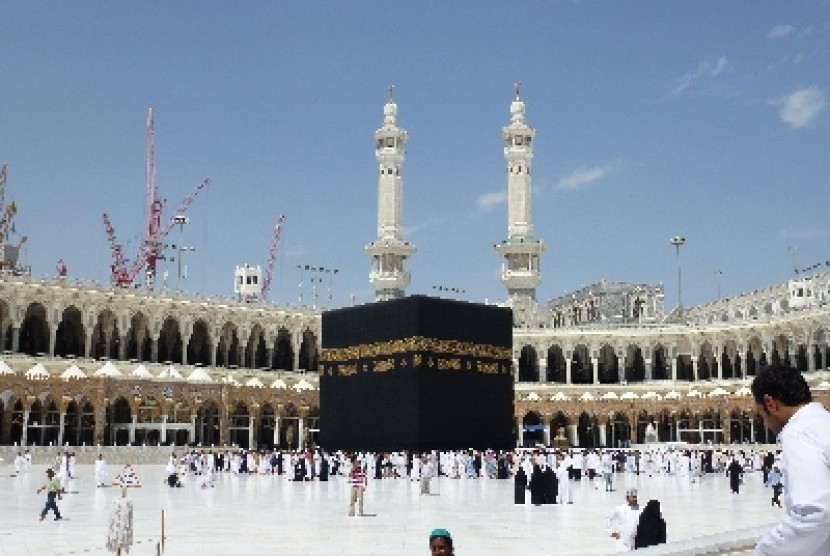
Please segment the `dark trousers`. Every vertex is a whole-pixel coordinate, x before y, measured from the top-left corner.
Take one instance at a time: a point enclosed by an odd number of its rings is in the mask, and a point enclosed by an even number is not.
[[[781,507],[781,503],[779,498],[782,491],[782,484],[777,484],[772,486],[773,494],[772,503]]]
[[[56,519],[60,519],[61,517],[59,510],[56,503],[57,493],[53,492],[47,492],[47,501],[45,506],[41,513],[41,520],[46,516],[50,509],[54,512]]]

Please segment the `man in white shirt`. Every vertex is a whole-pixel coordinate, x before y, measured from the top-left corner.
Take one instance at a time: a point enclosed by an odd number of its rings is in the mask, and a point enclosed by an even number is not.
[[[607,521],[607,529],[610,536],[615,539],[616,552],[625,552],[634,550],[634,542],[638,523],[641,510],[638,503],[637,490],[632,488],[626,491],[626,503],[615,507],[609,515]]]
[[[785,486],[784,497],[786,516],[775,528],[760,539],[755,549],[755,556],[827,556],[830,552],[830,413],[819,403],[813,403],[809,387],[799,370],[783,365],[772,365],[761,370],[753,381],[752,392],[759,410],[767,426],[777,434],[783,450],[781,468]]]

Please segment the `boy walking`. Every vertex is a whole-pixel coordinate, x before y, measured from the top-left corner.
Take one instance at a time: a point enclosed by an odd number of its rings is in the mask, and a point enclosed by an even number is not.
[[[46,504],[40,515],[40,521],[43,521],[50,509],[54,512],[56,521],[62,519],[62,517],[56,503],[56,499],[61,501],[61,488],[60,479],[56,477],[55,473],[51,468],[46,470],[47,477],[47,481],[44,486],[40,487],[36,493],[40,493],[46,489],[47,495],[47,499]]]

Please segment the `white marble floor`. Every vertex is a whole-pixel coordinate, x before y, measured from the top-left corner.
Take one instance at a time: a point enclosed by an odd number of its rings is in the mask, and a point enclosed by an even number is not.
[[[184,489],[169,489],[164,482],[162,466],[140,466],[136,468],[143,487],[128,490],[134,502],[136,543],[130,554],[154,555],[161,532],[162,509],[166,518],[165,555],[252,555],[282,553],[317,555],[428,555],[428,531],[441,526],[453,532],[458,556],[493,554],[611,554],[613,546],[605,531],[605,516],[613,506],[622,502],[626,480],[621,474],[617,479],[616,492],[608,493],[585,480],[574,485],[574,505],[514,506],[512,481],[434,479],[434,496],[418,496],[417,485],[404,480],[371,481],[366,494],[366,517],[346,518],[348,487],[341,477],[325,483],[295,483],[276,476],[220,476],[215,489],[197,489],[194,476],[186,479]],[[80,466],[75,480],[60,505],[66,521],[37,521],[46,496],[34,493],[45,477],[43,466],[36,466],[28,473],[11,478],[9,464],[0,465],[0,556],[88,554],[106,555],[105,545],[112,500],[122,494],[118,488],[95,488],[91,466]],[[661,501],[670,541],[712,533],[732,531],[774,522],[784,511],[770,506],[770,491],[761,485],[760,473],[748,474],[741,494],[730,495],[726,477],[708,475],[700,485],[676,477],[634,478],[642,503],[653,497]]]

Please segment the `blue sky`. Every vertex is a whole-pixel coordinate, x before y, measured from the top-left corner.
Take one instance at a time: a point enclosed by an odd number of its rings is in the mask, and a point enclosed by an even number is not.
[[[272,230],[280,213],[286,217],[270,300],[297,304],[300,263],[339,269],[333,284],[335,305],[372,300],[365,246],[376,236],[377,174],[372,133],[380,126],[388,85],[395,84],[401,124],[410,132],[404,181],[406,238],[416,245],[409,293],[432,293],[433,285],[465,289],[465,300],[501,300],[507,297],[498,277],[501,261],[492,246],[506,237],[505,170],[500,131],[508,122],[514,82],[520,81],[530,123],[537,131],[534,171],[534,224],[545,244],[541,301],[602,279],[666,284],[667,309],[676,302],[676,258],[668,239],[682,234],[683,304],[699,304],[716,298],[719,269],[724,297],[786,280],[794,269],[829,259],[830,164],[830,3],[822,1],[650,2],[378,2],[5,2],[0,5],[0,160],[10,164],[6,198],[18,204],[17,232],[30,238],[23,256],[36,275],[53,275],[56,261],[63,257],[73,277],[107,282],[111,257],[100,214],[108,211],[128,257],[137,252],[145,221],[145,121],[148,107],[155,109],[157,183],[169,217],[181,198],[206,176],[212,183],[189,209],[190,223],[181,239],[174,230],[168,239],[197,248],[188,259],[188,291],[231,296],[235,264],[265,264]]]

